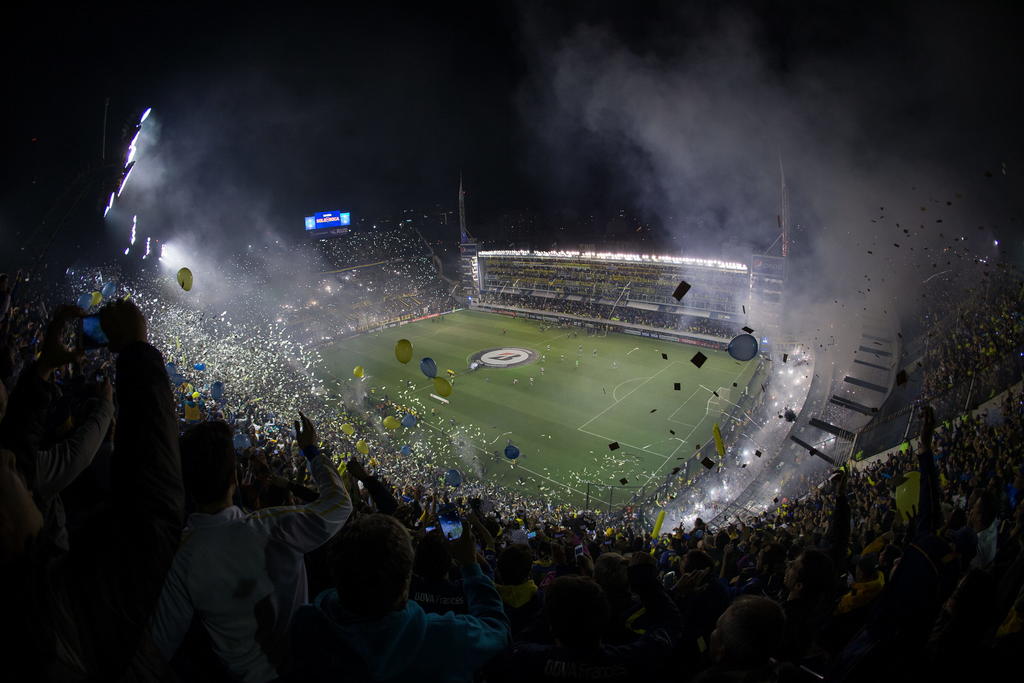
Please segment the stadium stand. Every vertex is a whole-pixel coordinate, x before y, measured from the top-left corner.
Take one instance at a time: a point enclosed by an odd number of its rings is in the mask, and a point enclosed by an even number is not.
[[[577,252],[482,251],[478,254],[480,291],[485,301],[512,305],[517,302],[534,308],[585,311],[597,317],[618,318],[673,329],[690,329],[701,319],[712,334],[729,334],[733,328],[729,322],[742,324],[750,288],[749,268],[744,264],[697,258]],[[693,289],[679,301],[672,296],[681,281],[687,281]]]
[[[302,368],[316,353],[290,340],[284,323],[234,328],[187,312],[144,283],[121,283],[132,297],[101,309],[110,351],[86,356],[67,341],[66,328],[80,312],[55,306],[67,293],[34,289],[18,274],[0,277],[0,567],[3,574],[3,667],[8,680],[245,680],[724,681],[993,680],[1015,670],[1024,633],[1024,411],[1022,388],[993,370],[1024,344],[1019,285],[996,297],[966,299],[952,318],[936,316],[925,331],[945,339],[923,355],[925,397],[939,405],[964,377],[980,378],[978,403],[996,394],[985,416],[927,410],[913,444],[858,468],[793,479],[771,508],[713,527],[702,521],[656,532],[624,518],[530,501],[476,481],[455,495],[439,493],[437,467],[428,459],[388,459],[381,448],[364,460],[339,458],[358,439],[375,439],[374,416],[391,409],[384,397],[344,407],[329,403]],[[388,316],[444,303],[443,289],[411,253],[407,270],[390,265],[407,281],[348,300],[424,297],[385,309]],[[529,291],[582,297],[585,275],[544,285],[552,270],[547,259],[525,259],[531,278]],[[218,397],[200,373],[203,358],[228,373],[232,394]],[[463,526],[458,540],[443,539],[437,519],[457,516]],[[337,269],[375,263],[369,244],[366,259],[338,253]],[[499,292],[513,272],[488,264]],[[628,275],[654,280],[655,269],[630,265]],[[356,289],[383,286],[372,272]],[[660,288],[643,293],[661,307]],[[614,286],[591,298],[610,300]]]

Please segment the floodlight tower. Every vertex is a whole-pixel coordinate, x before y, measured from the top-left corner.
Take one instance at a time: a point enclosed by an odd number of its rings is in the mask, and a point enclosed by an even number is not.
[[[779,157],[780,179],[780,211],[778,219],[781,231],[782,245],[782,255],[785,259],[789,254],[790,239],[789,226],[790,217],[789,214],[789,199],[781,153]]]
[[[460,172],[458,203],[459,207],[460,245],[461,276],[463,294],[470,304],[480,289],[480,283],[478,257],[478,243],[468,232],[466,227],[465,204],[465,195],[462,177]]]
[[[779,203],[777,217],[778,232],[770,247],[763,253],[756,253],[751,254],[750,303],[750,326],[763,330],[762,341],[767,337],[773,346],[785,343],[784,339],[779,338],[781,331],[782,315],[785,302],[785,285],[787,277],[787,264],[790,246],[790,212],[788,190],[781,153],[779,159],[780,182],[779,187]]]

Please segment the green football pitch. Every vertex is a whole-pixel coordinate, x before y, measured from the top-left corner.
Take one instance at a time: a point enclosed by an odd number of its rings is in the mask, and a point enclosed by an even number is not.
[[[423,414],[418,429],[466,435],[484,465],[485,478],[523,494],[582,506],[589,492],[591,507],[624,504],[640,488],[651,482],[655,485],[696,453],[696,448],[712,439],[712,426],[746,388],[758,365],[754,362],[738,363],[724,352],[619,333],[596,336],[573,330],[544,327],[537,321],[465,310],[344,340],[322,350],[326,371],[334,381],[351,382],[353,366],[363,366],[377,397],[386,392],[393,399],[405,388],[437,412]],[[534,360],[514,367],[483,367],[470,373],[468,365],[476,353],[505,348],[531,350]],[[419,358],[433,357],[441,377],[450,368],[458,373],[447,405],[431,397],[434,384],[419,371]],[[414,359],[405,366],[395,359],[394,346],[401,337],[413,341]],[[521,455],[514,463],[501,456],[509,441],[520,449]],[[700,350],[708,359],[700,370],[689,361]],[[454,454],[450,466],[461,465]]]

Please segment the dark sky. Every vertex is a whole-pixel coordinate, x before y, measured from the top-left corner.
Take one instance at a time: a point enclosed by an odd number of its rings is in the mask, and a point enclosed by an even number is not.
[[[318,209],[348,209],[360,215],[453,202],[460,171],[465,175],[472,209],[481,218],[514,206],[584,211],[628,205],[651,214],[680,212],[680,202],[659,184],[671,185],[648,138],[608,120],[578,123],[595,112],[565,102],[575,77],[564,65],[603,46],[632,62],[630,75],[687,69],[715,82],[718,65],[756,64],[756,80],[772,84],[776,111],[787,92],[806,109],[785,122],[786,134],[805,125],[832,138],[856,128],[841,152],[855,165],[869,167],[885,157],[905,157],[944,169],[969,168],[970,177],[1021,158],[1021,27],[1019,3],[812,3],[792,2],[705,3],[415,3],[411,7],[345,6],[314,10],[277,3],[272,9],[172,5],[165,9],[19,8],[5,18],[5,163],[0,195],[1,247],[41,240],[33,231],[78,173],[98,163],[105,97],[110,97],[109,150],[114,156],[121,127],[151,105],[158,125],[162,188],[144,201],[160,235],[169,235],[184,222],[203,222],[210,233],[236,236],[252,226],[301,226],[301,217]],[[96,216],[103,200],[95,191],[76,207],[66,233],[85,245],[104,235]],[[718,206],[693,207],[693,225],[729,224],[728,198]],[[668,80],[656,80],[635,102],[623,91],[623,112],[641,114]],[[765,189],[743,199],[773,215]],[[733,103],[756,117],[758,100]],[[716,53],[719,45],[731,45],[727,59]],[[778,165],[772,159],[757,162],[769,171]],[[177,208],[198,206],[199,218]],[[736,79],[739,96],[749,80]],[[176,208],[160,214],[160,201]],[[722,81],[734,75],[722,67]]]

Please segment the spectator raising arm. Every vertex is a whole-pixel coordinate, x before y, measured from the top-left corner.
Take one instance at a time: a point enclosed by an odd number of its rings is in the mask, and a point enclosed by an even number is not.
[[[263,528],[276,540],[283,542],[301,552],[309,552],[321,546],[337,532],[348,518],[352,510],[352,503],[337,471],[316,445],[316,434],[312,423],[300,413],[301,423],[296,423],[299,445],[306,458],[314,480],[319,490],[319,497],[314,501],[305,505],[266,508],[253,513],[249,517],[256,525]]]
[[[103,328],[110,340],[110,349],[117,354],[117,392],[120,407],[112,466],[113,499],[116,506],[95,519],[75,537],[65,575],[70,613],[75,615],[82,664],[94,680],[118,680],[139,648],[179,539],[183,512],[183,493],[174,405],[161,354],[147,343],[146,322],[137,306],[124,300],[105,307],[101,314]]]

